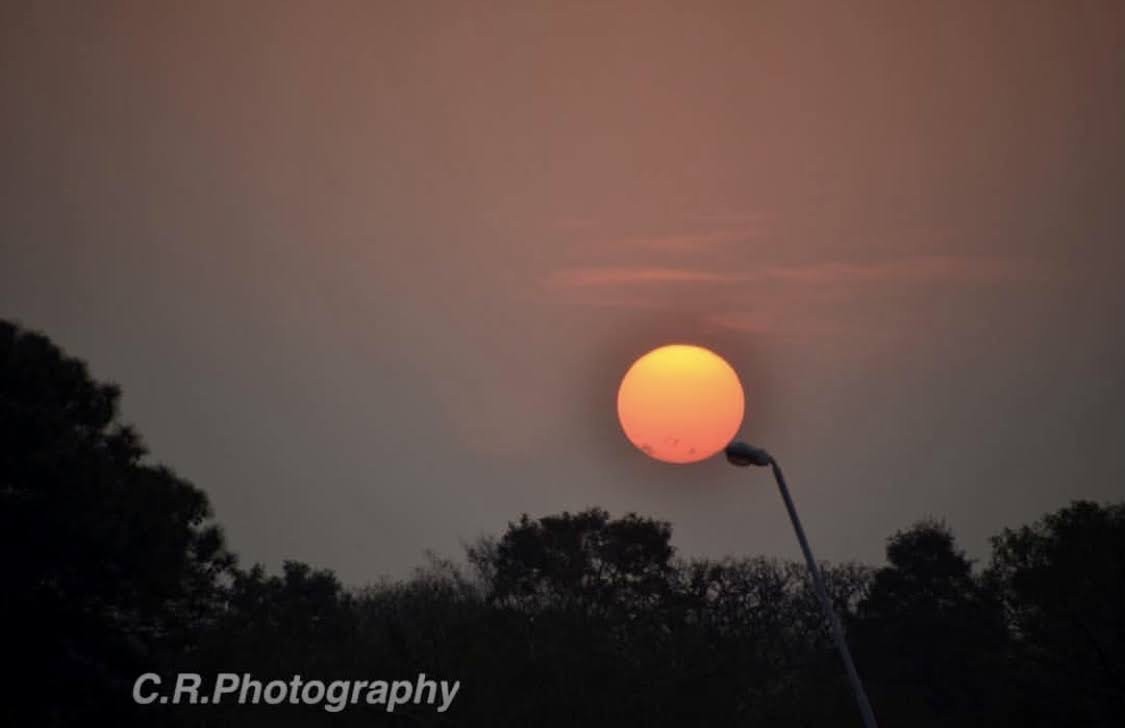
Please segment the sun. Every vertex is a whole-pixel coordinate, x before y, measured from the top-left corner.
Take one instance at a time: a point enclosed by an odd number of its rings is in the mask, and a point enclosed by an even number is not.
[[[640,357],[625,374],[618,391],[617,408],[620,424],[626,436],[636,447],[655,459],[671,463],[689,463],[703,460],[719,452],[734,438],[742,423],[745,407],[744,390],[734,369],[719,355],[703,347],[684,344],[673,344],[657,348]]]

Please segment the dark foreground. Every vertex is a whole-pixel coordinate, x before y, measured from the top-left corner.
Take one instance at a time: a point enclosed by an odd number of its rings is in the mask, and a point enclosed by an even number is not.
[[[0,538],[5,582],[0,598],[6,664],[13,670],[0,711],[2,725],[223,726],[227,725],[582,726],[849,726],[860,721],[802,566],[757,558],[691,562],[675,558],[669,524],[632,515],[614,519],[600,509],[513,522],[505,533],[470,547],[463,564],[436,559],[409,579],[350,590],[330,573],[289,561],[278,575],[240,566],[226,549],[203,492],[149,460],[136,433],[117,422],[118,389],[92,381],[81,361],[67,357],[45,338],[0,321]],[[1125,504],[1074,503],[1027,527],[999,532],[985,568],[973,569],[944,523],[922,522],[889,537],[884,566],[828,565],[825,573],[882,726],[1125,726]],[[224,686],[219,705],[138,705],[133,698],[137,678],[151,672],[138,695],[172,695],[177,675],[198,674],[198,695],[214,699],[216,682]],[[311,681],[321,681],[325,696],[309,705],[289,703]],[[286,698],[271,706],[267,700],[270,682],[284,683]]]

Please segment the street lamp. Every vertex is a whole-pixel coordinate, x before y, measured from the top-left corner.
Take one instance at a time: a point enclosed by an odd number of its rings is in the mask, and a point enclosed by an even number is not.
[[[842,659],[866,728],[877,728],[876,719],[846,642],[842,627],[829,599],[820,570],[814,558],[787,487],[782,471],[774,458],[767,451],[736,440],[726,447],[725,454],[729,462],[735,466],[744,467],[752,465],[771,468],[802,550],[824,615],[829,624],[834,641]]]

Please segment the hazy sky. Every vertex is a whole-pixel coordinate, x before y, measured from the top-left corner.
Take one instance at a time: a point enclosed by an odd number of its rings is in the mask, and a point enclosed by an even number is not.
[[[446,555],[515,518],[595,505],[670,519],[682,555],[799,554],[768,472],[734,470],[719,458],[688,468],[649,461],[619,433],[613,402],[621,374],[640,353],[671,340],[704,343],[730,359],[749,391],[744,436],[772,451],[785,467],[818,557],[880,561],[885,537],[922,516],[945,517],[973,555],[984,556],[989,535],[1080,498],[1121,499],[1125,477],[1125,3],[397,2],[5,2],[0,8],[0,315],[46,333],[124,391],[124,416],[142,431],[155,457],[206,490],[244,561],[296,558],[335,569],[350,583],[406,573],[430,548]]]

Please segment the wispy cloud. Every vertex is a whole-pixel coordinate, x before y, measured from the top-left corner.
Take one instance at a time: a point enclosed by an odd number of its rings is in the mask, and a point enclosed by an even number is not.
[[[721,283],[732,282],[738,278],[725,274],[702,270],[669,267],[611,266],[571,268],[555,272],[547,279],[547,288],[565,289],[661,283]]]
[[[712,250],[736,242],[748,240],[753,234],[753,230],[740,228],[668,235],[640,236],[621,238],[606,243],[607,247],[621,249],[633,249],[673,253]]]
[[[764,333],[770,331],[774,324],[773,318],[759,311],[731,311],[712,314],[707,319],[713,324],[720,327],[744,333]]]
[[[596,266],[569,268],[554,272],[546,281],[547,288],[563,289],[625,286],[643,284],[730,284],[758,281],[828,286],[840,284],[855,284],[949,282],[1025,281],[1041,278],[1045,271],[1043,266],[1032,261],[1000,258],[941,256],[919,256],[890,261],[858,262],[832,262],[786,265],[771,265],[749,270],[718,271],[707,269],[666,266]]]
[[[699,267],[641,265],[572,267],[556,271],[545,279],[544,288],[562,303],[625,309],[673,310],[686,303],[714,326],[745,333],[762,333],[780,328],[793,331],[830,330],[841,314],[841,306],[860,305],[866,296],[891,287],[931,291],[936,288],[993,285],[1014,285],[1042,280],[1051,272],[1045,264],[1033,260],[995,257],[917,256],[891,260],[852,262],[835,261],[785,265],[733,266],[727,270]]]
[[[862,282],[989,281],[1014,281],[1038,278],[1043,272],[1043,266],[1031,261],[1001,258],[943,256],[919,256],[895,260],[857,263],[845,262],[832,262],[785,266],[772,266],[765,269],[765,276],[779,280],[825,285],[854,282]]]

